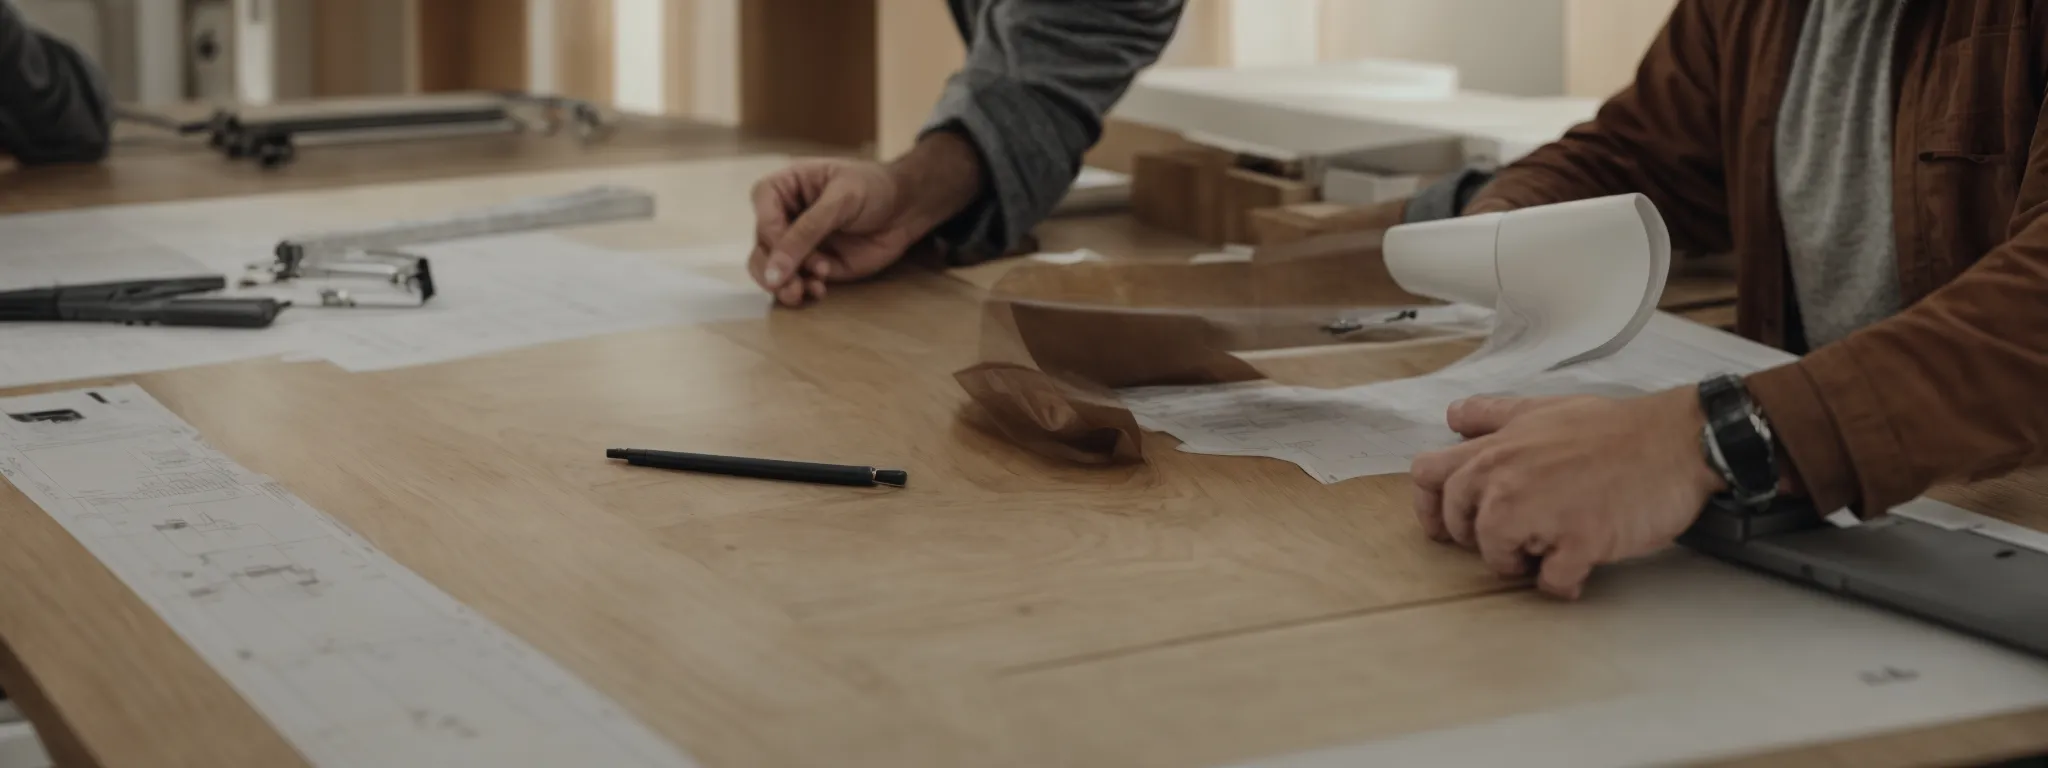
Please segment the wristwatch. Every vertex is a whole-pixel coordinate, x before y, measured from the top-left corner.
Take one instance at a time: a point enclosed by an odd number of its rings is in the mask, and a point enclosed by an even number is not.
[[[1698,388],[1701,407],[1706,419],[1701,435],[1702,450],[1708,463],[1727,484],[1726,499],[1744,508],[1762,508],[1776,497],[1780,477],[1774,439],[1769,422],[1751,398],[1740,376],[1720,375],[1701,382]]]

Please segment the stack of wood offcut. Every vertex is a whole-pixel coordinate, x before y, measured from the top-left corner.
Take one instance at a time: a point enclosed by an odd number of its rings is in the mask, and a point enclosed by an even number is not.
[[[1323,202],[1317,185],[1303,178],[1302,164],[1271,161],[1203,145],[1137,152],[1131,156],[1131,209],[1140,222],[1215,244],[1267,245],[1293,241],[1321,234],[1388,227],[1399,222],[1402,200],[1369,205]]]

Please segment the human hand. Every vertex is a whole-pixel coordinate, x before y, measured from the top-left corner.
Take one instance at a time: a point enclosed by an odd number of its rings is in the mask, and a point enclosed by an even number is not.
[[[795,306],[824,297],[826,284],[868,278],[891,266],[937,226],[966,207],[981,194],[983,171],[978,153],[966,137],[949,131],[930,132],[903,156],[887,164],[850,160],[803,160],[758,181],[751,194],[756,217],[756,243],[749,260],[749,270],[758,283],[784,305]]]
[[[1522,577],[1537,569],[1539,589],[1554,596],[1576,600],[1594,566],[1651,554],[1671,543],[1695,521],[1710,496],[1726,486],[1704,459],[1698,442],[1705,421],[1693,389],[1681,388],[1628,400],[1586,396],[1538,398],[1471,398],[1454,404],[1447,414],[1450,427],[1469,439],[1457,446],[1418,456],[1412,466],[1416,515],[1424,530],[1434,539],[1477,549],[1488,567],[1504,577]]]
[[[826,282],[852,280],[871,276],[897,261],[925,232],[913,230],[903,211],[905,198],[894,176],[880,163],[843,160],[803,160],[758,181],[751,194],[756,217],[756,242],[748,266],[756,281],[785,305],[795,306],[824,296]]]

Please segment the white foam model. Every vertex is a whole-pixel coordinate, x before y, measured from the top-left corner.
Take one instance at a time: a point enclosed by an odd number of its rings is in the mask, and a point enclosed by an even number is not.
[[[1365,60],[1302,66],[1251,68],[1160,68],[1141,74],[1112,113],[1117,118],[1182,132],[1205,143],[1286,159],[1340,157],[1362,152],[1414,146],[1429,167],[1382,167],[1378,170],[1411,173],[1447,171],[1462,162],[1507,163],[1593,116],[1600,100],[1568,97],[1518,97],[1459,89],[1456,68],[1397,61]]]
[[[1670,265],[1670,241],[1666,226],[1651,200],[1637,193],[1401,226],[1389,230],[1384,241],[1385,261],[1394,279],[1411,293],[1497,310],[1494,335],[1476,356],[1513,354],[1537,361],[1528,368],[1541,369],[1601,358],[1620,350],[1650,321],[1664,288]]]

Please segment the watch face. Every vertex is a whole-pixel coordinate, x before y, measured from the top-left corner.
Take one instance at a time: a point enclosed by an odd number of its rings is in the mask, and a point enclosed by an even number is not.
[[[1700,386],[1701,405],[1708,423],[1705,431],[1709,463],[1730,487],[1729,494],[1732,499],[1746,505],[1767,501],[1774,496],[1778,480],[1773,446],[1768,423],[1748,396],[1740,378],[1732,375],[1722,375],[1703,381]]]
[[[1773,439],[1771,427],[1761,412],[1753,403],[1748,403],[1746,410],[1746,415],[1752,429],[1768,444]]]

